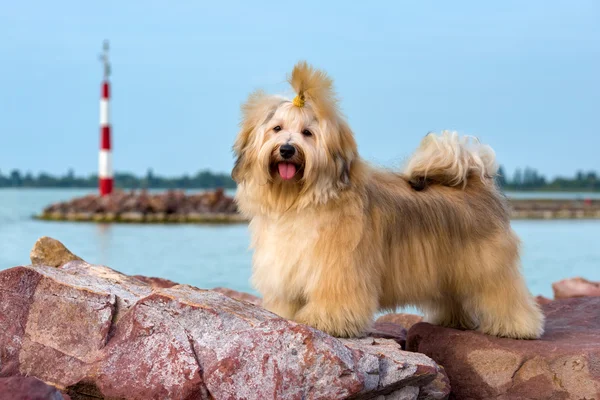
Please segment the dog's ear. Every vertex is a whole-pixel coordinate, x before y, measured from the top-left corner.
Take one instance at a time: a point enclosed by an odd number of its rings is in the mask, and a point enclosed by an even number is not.
[[[243,180],[241,175],[243,160],[243,155],[239,155],[236,159],[231,174],[232,179],[238,184]]]
[[[242,173],[245,167],[245,158],[244,156],[247,150],[250,135],[252,131],[252,127],[247,127],[242,124],[242,128],[238,134],[238,136],[233,147],[233,151],[235,155],[236,159],[231,174],[232,179],[239,184],[243,179]]]
[[[250,140],[250,136],[254,127],[247,119],[243,119],[242,126],[233,147],[233,151],[236,158],[233,169],[231,174],[232,178],[235,182],[239,184],[243,179],[243,172],[246,168],[245,167],[245,155],[248,149],[248,145]]]
[[[252,132],[261,124],[266,122],[271,119],[282,100],[272,96],[267,95],[261,91],[256,91],[249,96],[247,100],[242,106],[242,120],[240,124],[240,130],[233,146],[233,151],[236,158],[231,175],[233,180],[238,183],[244,180],[244,173],[247,169],[248,163],[247,154],[249,149],[252,145]]]
[[[350,183],[350,173],[351,161],[346,159],[341,153],[336,156],[336,162],[339,174],[339,181],[342,187],[347,187]]]
[[[338,121],[339,137],[339,150],[335,155],[335,160],[338,172],[339,183],[342,188],[347,187],[352,182],[352,165],[353,161],[357,156],[357,146],[352,132],[348,124],[344,121]]]

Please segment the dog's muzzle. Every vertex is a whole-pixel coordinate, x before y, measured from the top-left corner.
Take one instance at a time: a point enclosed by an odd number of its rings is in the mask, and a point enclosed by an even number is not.
[[[285,143],[275,150],[272,156],[271,167],[272,174],[276,174],[284,181],[288,181],[302,176],[304,164],[304,156],[302,150],[290,143]]]
[[[280,154],[283,159],[287,160],[291,158],[295,155],[296,151],[295,147],[289,144],[285,144],[280,147]]]

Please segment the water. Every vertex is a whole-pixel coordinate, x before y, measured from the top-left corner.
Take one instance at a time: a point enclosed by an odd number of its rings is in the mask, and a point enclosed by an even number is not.
[[[91,190],[51,189],[0,189],[0,269],[29,264],[29,253],[36,240],[41,236],[51,236],[61,241],[75,253],[89,262],[107,265],[125,273],[161,277],[203,288],[223,286],[256,294],[249,282],[251,263],[251,254],[248,250],[249,237],[246,225],[218,226],[186,225],[101,225],[97,224],[35,221],[29,218],[51,203],[95,192]],[[513,227],[523,241],[523,267],[529,288],[533,294],[552,296],[551,283],[567,277],[580,276],[593,280],[600,280],[600,221],[524,221],[513,221]],[[546,197],[542,192],[538,197]]]
[[[529,192],[506,192],[506,194],[509,198],[522,199],[551,199],[555,200],[566,199],[574,199],[578,200],[587,199],[600,199],[600,192],[544,192],[533,191]]]

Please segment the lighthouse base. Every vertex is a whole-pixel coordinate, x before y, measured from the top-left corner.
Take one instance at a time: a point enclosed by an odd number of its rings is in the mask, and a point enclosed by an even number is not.
[[[99,191],[101,196],[103,196],[111,194],[113,190],[113,179],[111,178],[100,178],[99,181]]]

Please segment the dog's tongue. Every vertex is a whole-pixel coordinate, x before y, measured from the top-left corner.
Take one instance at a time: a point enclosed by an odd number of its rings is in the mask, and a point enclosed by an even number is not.
[[[294,164],[290,163],[283,163],[283,162],[278,164],[278,170],[280,175],[282,179],[287,180],[291,179],[295,174],[296,172],[296,168]]]

